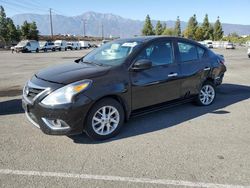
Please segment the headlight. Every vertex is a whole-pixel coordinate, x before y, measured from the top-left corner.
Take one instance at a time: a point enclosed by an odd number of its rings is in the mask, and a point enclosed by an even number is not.
[[[49,105],[51,106],[55,105],[71,103],[72,102],[72,98],[77,94],[88,89],[90,86],[92,82],[91,80],[82,80],[84,81],[79,81],[65,86],[56,90],[43,99],[41,103],[45,105]]]

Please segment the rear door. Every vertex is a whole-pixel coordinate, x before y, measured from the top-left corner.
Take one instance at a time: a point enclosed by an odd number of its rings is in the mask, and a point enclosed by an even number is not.
[[[148,59],[152,62],[152,66],[150,69],[138,71],[131,71],[130,75],[132,86],[132,108],[136,109],[168,101],[179,98],[180,94],[180,87],[179,76],[180,70],[178,65],[175,60],[174,49],[173,44],[171,40],[161,40],[159,41],[155,41],[144,48],[139,54],[136,58],[134,62],[135,62],[141,59]]]
[[[180,65],[181,83],[181,97],[198,94],[201,83],[202,83],[208,74],[210,70],[210,65],[209,61],[205,58],[205,55],[206,49],[203,48],[199,46],[194,43],[179,39],[176,44],[177,47],[178,61]]]

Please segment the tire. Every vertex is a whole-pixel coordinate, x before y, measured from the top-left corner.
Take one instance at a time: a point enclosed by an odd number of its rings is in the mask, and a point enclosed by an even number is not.
[[[67,51],[67,48],[65,48],[65,51]]]
[[[214,101],[216,97],[216,88],[214,84],[210,81],[205,81],[201,88],[200,89],[199,93],[196,99],[196,103],[200,106],[207,106],[211,105]]]
[[[44,52],[47,52],[47,49],[45,47]]]
[[[248,55],[248,58],[250,58],[250,55]]]
[[[84,128],[84,130],[89,137],[94,140],[104,140],[113,137],[119,133],[124,123],[124,110],[121,104],[117,101],[111,98],[104,98],[96,103],[90,110],[86,119],[86,124]],[[107,112],[111,112],[111,118],[107,118],[110,114]],[[106,114],[106,117],[103,117],[102,113]]]
[[[37,53],[39,53],[39,49],[37,47],[36,52]]]
[[[61,48],[59,48],[59,51],[61,51]]]

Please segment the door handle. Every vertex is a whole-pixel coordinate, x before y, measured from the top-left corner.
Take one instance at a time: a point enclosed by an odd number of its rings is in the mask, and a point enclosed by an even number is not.
[[[172,73],[168,74],[168,77],[174,77],[178,75],[177,73]]]
[[[206,67],[205,66],[204,71],[207,71],[211,69],[210,67]]]

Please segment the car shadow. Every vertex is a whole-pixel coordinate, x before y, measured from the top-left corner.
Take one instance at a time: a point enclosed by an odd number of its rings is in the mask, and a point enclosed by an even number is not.
[[[98,142],[90,140],[86,135],[77,135],[68,137],[76,143],[81,144],[99,144],[107,142],[110,142],[131,137],[140,135],[168,128],[193,119],[206,114],[211,113],[218,115],[225,114],[231,112],[221,109],[226,107],[239,102],[250,98],[250,87],[248,86],[232,84],[223,84],[217,88],[217,96],[215,101],[212,105],[204,107],[200,106],[193,105],[192,103],[185,104],[163,110],[138,117],[130,119],[124,126],[120,134],[113,138],[104,141]]]
[[[24,113],[24,110],[22,108],[22,100],[20,99],[13,99],[11,100],[0,102],[0,116],[2,115],[6,115],[17,114]]]

